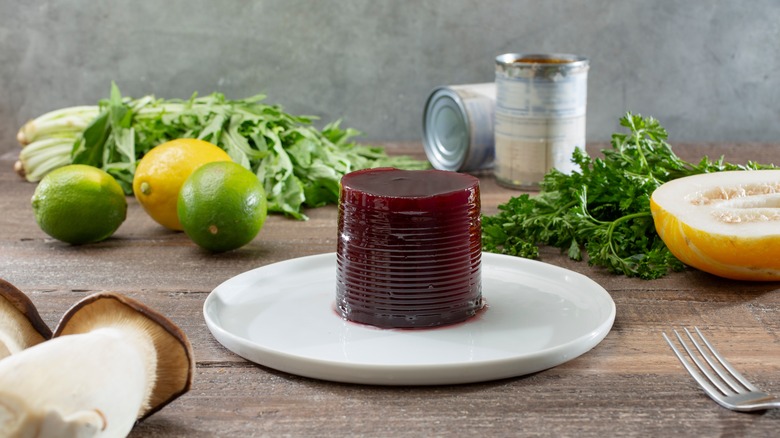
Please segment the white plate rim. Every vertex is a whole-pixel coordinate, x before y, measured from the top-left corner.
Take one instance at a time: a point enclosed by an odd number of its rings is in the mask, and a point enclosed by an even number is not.
[[[445,362],[424,364],[381,364],[357,363],[302,356],[266,347],[225,329],[217,320],[215,312],[219,311],[217,301],[219,294],[228,290],[233,284],[291,264],[316,265],[332,259],[335,274],[335,253],[325,253],[290,259],[255,268],[237,275],[218,285],[203,302],[203,314],[208,328],[216,340],[226,348],[247,360],[266,367],[292,374],[318,379],[346,383],[381,385],[438,385],[472,383],[522,376],[552,368],[574,359],[591,350],[603,340],[612,328],[616,314],[616,306],[609,293],[591,278],[565,268],[539,261],[499,254],[482,253],[483,267],[508,265],[527,271],[545,272],[572,277],[587,289],[594,299],[601,300],[606,304],[606,315],[599,325],[592,330],[566,342],[530,353],[503,359],[449,363]],[[489,298],[489,291],[482,291],[485,295]]]

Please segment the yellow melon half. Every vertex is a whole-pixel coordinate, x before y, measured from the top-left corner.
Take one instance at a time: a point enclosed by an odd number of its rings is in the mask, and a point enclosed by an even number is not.
[[[780,281],[780,170],[761,170],[757,171],[733,171],[705,174],[681,178],[665,183],[652,194],[650,204],[656,230],[671,252],[685,264],[722,277],[741,280]]]

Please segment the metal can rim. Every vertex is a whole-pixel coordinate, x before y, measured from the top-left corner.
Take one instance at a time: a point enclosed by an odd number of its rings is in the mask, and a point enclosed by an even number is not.
[[[568,72],[573,74],[589,70],[589,59],[585,56],[573,54],[561,53],[506,53],[496,57],[495,61],[497,70],[502,71],[513,71],[544,72],[552,71],[561,72]],[[549,63],[533,61],[544,61],[546,60],[558,60],[563,61]]]
[[[456,171],[460,170],[467,158],[469,145],[466,145],[466,150],[462,151],[455,160],[447,160],[442,153],[444,148],[440,138],[438,136],[434,127],[430,126],[432,120],[431,113],[435,108],[435,104],[438,99],[445,98],[456,107],[464,127],[468,134],[468,120],[466,114],[466,109],[458,94],[448,87],[442,86],[433,89],[428,97],[423,114],[423,130],[424,148],[429,161],[436,169]]]

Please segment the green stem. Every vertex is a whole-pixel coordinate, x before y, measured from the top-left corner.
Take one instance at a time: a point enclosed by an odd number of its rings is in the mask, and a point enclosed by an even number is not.
[[[616,250],[613,244],[614,239],[612,237],[614,231],[617,225],[621,223],[633,220],[638,218],[642,218],[652,216],[651,212],[647,211],[643,211],[623,216],[609,223],[607,233],[607,237],[609,244],[610,251],[614,256],[618,258],[623,258],[618,255]],[[608,222],[599,222],[605,224]]]

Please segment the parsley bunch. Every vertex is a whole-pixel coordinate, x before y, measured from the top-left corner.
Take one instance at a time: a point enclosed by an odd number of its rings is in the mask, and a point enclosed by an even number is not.
[[[750,162],[745,165],[723,163],[723,157],[714,161],[704,156],[698,163],[687,162],[678,157],[667,142],[667,132],[655,118],[627,113],[619,122],[630,132],[612,134],[610,149],[602,150],[603,158],[592,158],[577,148],[571,159],[580,169],[568,175],[554,169],[546,173],[537,196],[525,194],[513,198],[501,205],[496,215],[483,217],[483,250],[529,258],[538,258],[538,245],[554,246],[567,251],[571,259],[582,261],[586,254],[589,265],[604,267],[613,273],[646,279],[660,278],[670,271],[681,271],[685,266],[672,255],[656,232],[650,209],[650,196],[654,190],[667,181],[690,175],[727,170],[744,170],[773,167]]]

